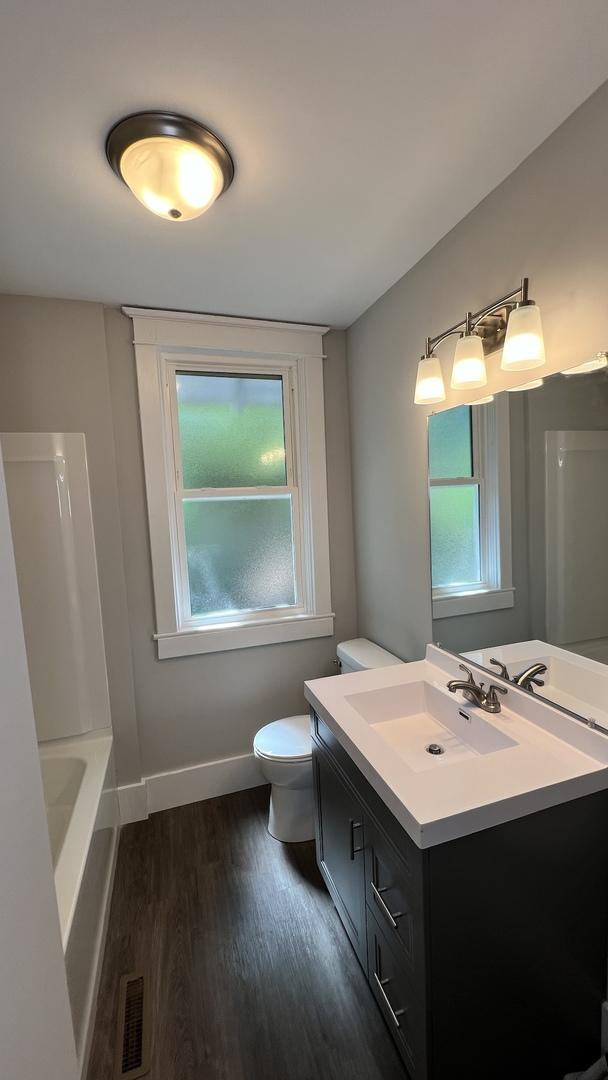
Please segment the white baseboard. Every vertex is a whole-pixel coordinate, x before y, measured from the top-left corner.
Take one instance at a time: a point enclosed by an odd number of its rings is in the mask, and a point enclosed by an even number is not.
[[[121,826],[135,821],[144,820],[148,817],[148,802],[146,781],[144,779],[137,783],[122,786],[117,788],[120,813],[120,822]]]
[[[118,793],[122,825],[147,818],[152,813],[258,786],[266,783],[253,752],[233,757],[221,759],[167,772],[149,775],[136,784],[119,787]]]

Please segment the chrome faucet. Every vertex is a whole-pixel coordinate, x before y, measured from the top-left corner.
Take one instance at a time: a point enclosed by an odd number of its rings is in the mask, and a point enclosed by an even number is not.
[[[543,674],[547,671],[547,666],[543,663],[535,663],[530,666],[512,679],[513,683],[528,691],[533,692],[532,684],[540,687],[544,686],[544,681],[536,676]]]
[[[539,679],[537,676],[543,674],[547,671],[547,665],[540,663],[532,664],[518,675],[511,677],[505,664],[494,658],[490,658],[489,662],[499,668],[499,673],[502,678],[515,684],[533,693],[533,684],[540,687],[544,686],[544,680]]]
[[[501,712],[501,706],[498,694],[506,694],[508,689],[490,683],[487,692],[484,687],[484,683],[477,684],[471,671],[463,664],[459,664],[460,669],[467,674],[467,680],[450,680],[446,686],[452,694],[461,689],[464,697],[469,701],[478,706],[484,711],[494,714]]]

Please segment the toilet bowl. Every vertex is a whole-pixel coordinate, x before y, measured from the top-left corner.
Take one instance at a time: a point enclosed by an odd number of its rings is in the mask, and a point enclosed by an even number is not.
[[[268,830],[275,839],[285,842],[299,842],[314,839],[312,748],[309,715],[303,714],[273,721],[259,730],[254,739],[253,750],[262,772],[271,787]],[[402,663],[400,659],[369,640],[359,638],[339,643],[337,651],[341,670],[343,674]]]
[[[253,745],[254,754],[266,779],[271,785],[268,831],[276,839],[283,842],[299,842],[314,839],[312,760],[312,750],[309,715],[303,714],[277,720],[266,725],[256,734]]]

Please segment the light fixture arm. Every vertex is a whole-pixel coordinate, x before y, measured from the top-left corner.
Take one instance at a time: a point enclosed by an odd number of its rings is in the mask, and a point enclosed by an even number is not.
[[[528,277],[523,277],[518,288],[507,293],[475,312],[467,312],[465,318],[433,337],[426,337],[426,357],[433,355],[435,349],[448,337],[455,334],[473,334],[483,319],[498,312],[502,309],[528,305],[530,302],[528,292]]]
[[[454,325],[440,334],[433,338],[427,337],[426,342],[426,356],[431,356],[436,348],[445,340],[450,336],[456,334],[460,335],[463,331],[465,320],[461,320],[460,322]]]
[[[522,306],[526,305],[530,303],[528,296],[528,287],[529,279],[525,276],[521,281],[520,287],[512,292],[506,294],[485,307],[474,313],[470,316],[472,330],[476,329],[477,325],[486,317],[496,313],[507,306],[511,307]]]

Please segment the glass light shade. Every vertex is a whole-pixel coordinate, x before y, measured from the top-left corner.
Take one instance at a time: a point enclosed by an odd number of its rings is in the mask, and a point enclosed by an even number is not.
[[[210,207],[223,190],[224,182],[221,170],[216,160],[204,148],[184,139],[168,136],[155,136],[137,141],[127,147],[120,158],[120,171],[125,181],[135,196],[144,206],[155,214],[168,220],[185,221],[198,217]]]
[[[540,387],[544,384],[544,380],[542,378],[540,379],[534,380],[522,385],[514,387],[507,388],[507,392],[512,393],[517,392],[521,392],[531,390]]]
[[[591,359],[569,369],[564,369],[561,373],[568,376],[572,375],[583,374],[599,370],[608,366],[608,353],[604,352],[599,352]]]
[[[431,356],[429,357],[422,357],[418,364],[415,394],[415,404],[428,405],[444,401],[446,397],[441,365],[437,357]]]
[[[468,334],[462,336],[457,343],[454,357],[451,380],[451,389],[476,389],[487,385],[487,375],[482,339],[477,334]]]
[[[515,370],[528,370],[545,364],[545,352],[540,310],[536,304],[528,303],[514,309],[509,315],[501,361],[501,368],[508,371]]]

